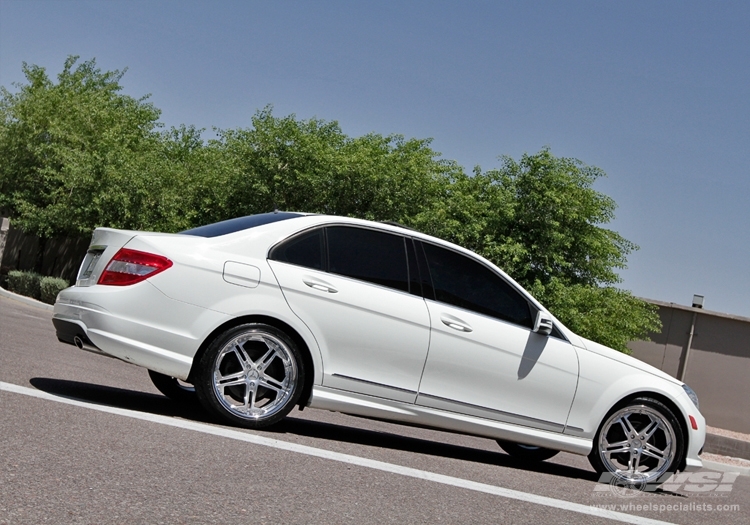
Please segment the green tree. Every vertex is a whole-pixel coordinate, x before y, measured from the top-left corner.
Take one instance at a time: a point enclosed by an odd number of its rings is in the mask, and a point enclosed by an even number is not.
[[[44,68],[23,64],[23,71],[28,83],[15,86],[19,89],[14,94],[4,87],[0,88],[0,204],[12,214],[14,223],[43,240],[56,235],[87,234],[96,226],[107,225],[126,227],[136,223],[143,210],[133,206],[133,196],[150,193],[143,169],[151,165],[158,152],[161,137],[157,131],[159,111],[144,98],[136,99],[121,93],[120,81],[125,71],[100,71],[93,60],[77,64],[77,57],[69,57],[55,84],[48,76]]]
[[[386,136],[371,134],[356,138],[346,136],[336,122],[328,122],[316,119],[300,120],[293,115],[279,118],[273,115],[270,107],[253,115],[253,128],[221,131],[220,139],[209,144],[208,148],[223,157],[220,179],[231,190],[224,195],[225,203],[217,206],[230,216],[270,211],[274,208],[360,217],[375,220],[405,220],[437,197],[441,186],[449,173],[461,171],[456,164],[439,158],[439,154],[430,148],[428,140],[407,139],[398,135]]]
[[[644,338],[661,327],[654,307],[615,287],[621,281],[616,271],[625,267],[627,255],[638,247],[604,226],[614,218],[615,202],[591,187],[598,178],[605,176],[603,171],[574,159],[555,157],[547,148],[534,155],[526,154],[518,161],[503,156],[500,168],[484,172],[477,168],[473,176],[460,175],[445,186],[442,198],[436,200],[431,208],[413,217],[412,224],[418,228],[476,251],[494,262],[525,287],[569,327],[584,336],[625,352],[629,341]]]
[[[43,240],[55,235],[86,235],[97,226],[172,232],[233,217],[279,209],[333,214],[402,223],[469,248],[489,258],[530,291],[568,326],[582,335],[625,352],[628,341],[643,338],[660,326],[654,308],[615,286],[620,282],[618,273],[636,246],[605,226],[614,218],[615,202],[592,187],[605,172],[574,159],[554,157],[547,148],[517,160],[502,156],[500,168],[470,174],[432,149],[429,140],[407,139],[400,135],[348,137],[335,121],[274,116],[270,106],[254,114],[250,128],[218,131],[218,138],[204,143],[201,130],[186,125],[160,132],[159,111],[144,97],[136,99],[121,93],[122,71],[100,71],[93,60],[77,64],[77,57],[69,57],[55,84],[42,67],[23,65],[27,83],[18,85],[16,93],[0,87],[0,206],[12,214],[14,223]]]

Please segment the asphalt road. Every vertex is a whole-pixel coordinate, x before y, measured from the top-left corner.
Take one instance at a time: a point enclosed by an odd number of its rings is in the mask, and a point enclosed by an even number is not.
[[[49,311],[0,296],[0,525],[43,523],[117,524],[246,523],[303,524],[532,523],[565,524],[631,523],[742,524],[750,523],[750,478],[710,473],[702,479],[693,478],[656,493],[625,492],[619,495],[600,482],[585,458],[564,453],[537,465],[521,463],[504,454],[492,440],[392,424],[318,410],[295,411],[273,430],[257,432],[229,427],[213,421],[200,407],[179,405],[158,394],[144,369],[79,350],[56,341]],[[596,506],[611,506],[608,512]],[[722,481],[723,491],[714,489]]]

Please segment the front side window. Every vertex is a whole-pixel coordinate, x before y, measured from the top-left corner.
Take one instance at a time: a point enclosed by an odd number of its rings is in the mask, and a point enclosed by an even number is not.
[[[484,265],[460,253],[427,243],[422,243],[426,257],[436,300],[455,306],[531,328],[533,324],[529,303],[523,296],[501,277]]]

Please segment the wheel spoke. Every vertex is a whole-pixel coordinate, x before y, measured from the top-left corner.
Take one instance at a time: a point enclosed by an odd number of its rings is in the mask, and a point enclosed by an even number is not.
[[[667,454],[667,450],[661,450],[657,448],[650,444],[646,444],[643,450],[643,454],[657,459],[660,461],[664,461],[665,457]]]
[[[219,386],[223,389],[225,389],[229,387],[240,385],[242,385],[246,383],[246,381],[243,377],[242,379],[238,379],[225,383],[221,383]]]
[[[637,471],[640,461],[640,457],[636,450],[631,450],[628,461],[628,467],[626,472],[632,473]]]
[[[260,380],[260,386],[273,390],[277,392],[284,392],[284,387],[282,383],[270,377],[267,376]]]
[[[628,452],[630,449],[630,442],[626,440],[627,441],[622,441],[606,445],[605,450],[608,455],[625,452]]]
[[[243,383],[246,376],[246,374],[243,370],[239,372],[219,377],[218,384],[222,386],[230,386],[236,384]]]
[[[235,345],[235,351],[240,357],[240,361],[244,369],[248,369],[252,368],[253,362],[251,358],[242,346],[238,344],[239,345]]]
[[[650,423],[643,430],[641,434],[641,439],[646,442],[661,426],[659,421],[652,418]]]
[[[248,411],[252,410],[255,406],[257,386],[254,382],[251,382],[246,386],[243,406],[247,412]]]
[[[633,426],[629,419],[630,413],[621,417],[620,422],[624,429],[626,433],[626,437],[634,438],[638,433]]]
[[[273,361],[277,354],[276,348],[270,348],[263,356],[254,363],[257,368],[259,372],[264,372]]]

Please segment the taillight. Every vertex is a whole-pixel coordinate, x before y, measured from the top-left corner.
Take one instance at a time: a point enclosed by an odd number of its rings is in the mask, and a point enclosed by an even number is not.
[[[100,277],[97,284],[121,286],[135,284],[155,275],[169,268],[173,265],[172,261],[167,258],[162,256],[130,249],[121,248],[115,255],[109,263]]]

